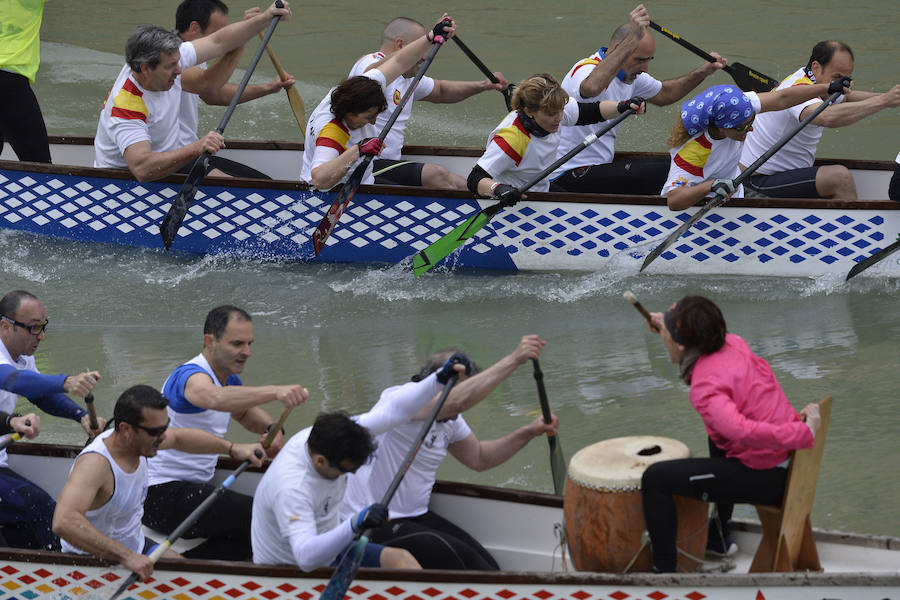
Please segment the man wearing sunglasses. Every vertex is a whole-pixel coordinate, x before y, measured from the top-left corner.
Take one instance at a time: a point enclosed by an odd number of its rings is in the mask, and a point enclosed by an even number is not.
[[[240,461],[248,460],[257,467],[262,465],[262,449],[259,443],[238,444],[198,429],[171,428],[166,410],[168,402],[155,388],[138,384],[128,389],[118,398],[114,410],[114,428],[101,434],[85,447],[76,459],[59,499],[53,518],[53,531],[62,538],[62,549],[67,552],[90,553],[102,558],[119,562],[145,580],[153,573],[153,563],[145,553],[156,543],[144,537],[141,526],[144,499],[147,493],[148,477],[147,459],[156,455],[159,450],[176,449],[195,454],[203,453],[226,454]],[[169,549],[166,555],[178,557]]]
[[[254,336],[251,316],[245,311],[229,304],[213,308],[207,315],[203,331],[203,350],[199,355],[176,368],[163,385],[163,394],[169,401],[168,412],[173,427],[195,427],[219,436],[225,435],[232,420],[263,438],[274,425],[274,418],[260,406],[267,403],[279,403],[284,407],[295,407],[308,399],[307,389],[298,384],[274,386],[243,386],[239,376],[250,357]],[[191,456],[175,450],[164,450],[150,462],[150,485],[145,506],[144,524],[157,531],[170,531],[188,516],[215,487],[211,484],[217,457],[213,454]],[[250,525],[252,497],[227,489],[184,536],[190,538],[206,538],[205,542],[186,552],[186,557],[202,559],[250,560]],[[268,451],[269,457],[274,456],[283,444],[283,435],[278,433]]]
[[[48,414],[74,420],[91,436],[97,435],[105,426],[106,421],[98,417],[98,429],[91,430],[88,412],[64,394],[69,393],[84,397],[94,389],[101,374],[95,371],[74,375],[41,375],[35,364],[34,352],[45,338],[48,321],[45,306],[32,293],[18,290],[6,294],[0,301],[0,403],[0,410],[10,414],[9,425],[33,439],[40,431],[40,417],[33,413],[21,416],[14,411],[21,395]],[[8,468],[6,450],[0,452],[0,543],[12,547],[59,550],[59,541],[51,530],[51,519],[54,507],[54,500],[42,489]]]

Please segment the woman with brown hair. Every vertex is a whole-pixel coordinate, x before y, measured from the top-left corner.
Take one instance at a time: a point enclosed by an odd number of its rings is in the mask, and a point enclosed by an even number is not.
[[[661,461],[647,468],[642,479],[643,510],[652,545],[654,572],[672,572],[676,571],[676,544],[677,516],[673,494],[717,503],[722,529],[717,524],[709,534],[728,539],[727,523],[733,503],[779,504],[782,499],[792,450],[812,447],[820,421],[818,405],[810,403],[798,414],[790,404],[767,362],[755,355],[741,337],[727,332],[725,321],[719,309],[712,301],[700,296],[687,296],[671,306],[667,313],[653,313],[649,325],[651,331],[659,334],[672,362],[680,366],[682,379],[690,386],[690,401],[701,417],[709,437],[711,457]]]
[[[631,107],[641,114],[644,109],[644,99],[636,97],[620,102],[611,101],[580,103],[569,97],[553,76],[543,73],[528,77],[517,86],[511,102],[513,109],[490,134],[485,152],[472,169],[467,182],[468,188],[477,195],[517,201],[521,198],[517,188],[527,182],[554,162],[560,139],[559,132],[561,126],[586,125],[614,118]],[[531,188],[537,191],[549,191],[549,180],[545,178]]]

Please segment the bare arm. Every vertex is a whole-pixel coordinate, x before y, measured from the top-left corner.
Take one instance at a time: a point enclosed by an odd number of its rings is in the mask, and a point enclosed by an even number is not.
[[[185,385],[184,396],[192,404],[201,408],[227,412],[243,412],[248,409],[272,401],[279,401],[285,406],[296,406],[305,402],[308,398],[308,391],[302,385],[262,386],[246,386],[240,385],[216,386],[208,374],[198,372],[189,377]]]
[[[580,84],[579,91],[582,98],[591,98],[601,93],[609,84],[617,74],[621,67],[638,45],[643,36],[650,21],[648,11],[643,5],[639,5],[630,14],[631,31],[627,37],[608,51],[603,59]]]
[[[706,62],[700,67],[680,77],[663,81],[661,90],[647,101],[659,106],[665,106],[680,100],[709,76],[727,65],[727,60],[715,52],[711,52],[712,57],[717,58],[716,62]]]
[[[278,92],[280,90],[288,88],[295,84],[296,80],[292,75],[286,74],[287,78],[284,81],[277,77],[265,84],[252,84],[245,87],[243,94],[239,97],[238,104],[243,103]],[[213,105],[225,106],[229,105],[234,95],[237,92],[238,84],[228,83],[223,86],[214,94],[200,95],[206,104]]]
[[[141,141],[127,147],[124,153],[124,157],[132,173],[138,181],[143,182],[155,180],[170,175],[184,165],[188,164],[206,152],[213,154],[224,146],[224,138],[216,132],[211,132],[202,138],[190,144],[174,150],[162,152],[152,152],[150,141]]]
[[[312,169],[310,173],[311,185],[317,189],[324,190],[328,190],[335,186],[347,172],[352,165],[360,158],[359,145],[353,145],[338,156]]]
[[[436,103],[453,103],[461,101],[474,95],[489,90],[496,90],[501,91],[506,89],[509,84],[501,72],[495,72],[494,75],[498,79],[498,83],[494,84],[490,80],[486,79],[478,81],[464,81],[434,80],[434,88],[430,94],[422,99],[426,101]]]
[[[243,45],[252,37],[267,27],[275,16],[280,16],[283,22],[290,18],[290,8],[289,3],[285,1],[282,9],[276,8],[274,4],[265,11],[251,18],[225,26],[211,35],[198,39],[192,42],[196,50],[198,63],[206,61],[216,57],[222,56],[228,52]]]
[[[900,85],[896,85],[888,91],[881,94],[876,94],[859,101],[843,102],[829,107],[813,120],[812,124],[830,128],[835,128],[850,125],[885,108],[895,108],[900,106]],[[815,109],[816,105],[805,107],[800,116],[800,120],[806,117]]]
[[[136,573],[144,580],[153,573],[153,564],[148,557],[132,551],[119,542],[104,535],[92,525],[85,515],[87,511],[101,507],[111,498],[114,485],[114,478],[108,461],[98,453],[89,453],[79,457],[76,461],[57,502],[53,517],[52,527],[54,533],[80,549],[105,559],[117,561]]]
[[[262,460],[255,455],[255,451],[260,450],[260,456],[264,456],[262,447],[257,443],[250,443],[238,444],[199,429],[187,428],[171,428],[166,431],[165,436],[159,445],[159,450],[175,449],[185,452],[199,454],[224,454],[239,460],[250,460],[252,465],[258,467],[262,465]]]
[[[693,206],[707,196],[711,191],[712,180],[708,180],[694,185],[680,187],[672,189],[666,194],[668,208],[672,211],[681,211]]]
[[[462,463],[471,469],[480,472],[494,467],[508,460],[534,438],[547,433],[554,435],[558,429],[558,418],[552,414],[551,424],[545,424],[541,417],[501,438],[488,441],[479,441],[472,433],[463,440],[451,444],[448,448],[449,452]]]
[[[814,85],[795,85],[788,88],[758,94],[761,106],[761,112],[774,111],[783,110],[814,98],[822,96],[827,93],[828,88],[828,84],[816,84]]]

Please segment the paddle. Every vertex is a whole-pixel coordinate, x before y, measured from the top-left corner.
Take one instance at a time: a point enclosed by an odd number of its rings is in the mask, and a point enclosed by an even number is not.
[[[305,130],[305,106],[302,98],[297,90],[295,84],[285,89],[290,105],[301,131]],[[271,47],[267,44],[266,50],[279,78],[283,81],[287,80],[287,75],[280,62]],[[263,33],[260,31],[259,36],[261,40],[265,39]]]
[[[20,441],[22,438],[22,433],[14,431],[12,433],[4,435],[0,438],[0,451],[4,450],[13,443]],[[30,427],[31,423],[30,419],[26,419],[25,423],[26,427]]]
[[[623,297],[635,307],[638,312],[642,314],[648,325],[652,330],[659,332],[652,322],[651,316],[650,314],[637,299],[635,295],[630,290],[623,293]]]
[[[261,444],[264,448],[268,449],[271,445],[278,432],[282,430],[286,420],[293,408],[292,405],[284,408],[278,421],[273,424],[267,435]]]
[[[548,435],[548,442],[550,449],[550,462],[555,494],[562,497],[564,493],[567,467],[558,439],[558,435]],[[547,395],[543,379],[543,373],[540,367],[539,360],[536,358],[532,359],[534,369],[533,374],[537,386],[540,404],[544,421],[548,425],[552,419]]]
[[[452,39],[464,53],[489,80],[496,85],[499,81],[493,73],[471,50],[468,46],[461,41],[458,36],[454,36]],[[511,98],[515,85],[510,83],[501,93],[503,95],[507,110],[512,111]]]
[[[366,171],[375,156],[367,154],[342,186],[338,196],[332,204],[312,235],[315,255],[318,256],[362,181]],[[390,130],[414,92],[416,87],[445,41],[442,36],[436,36],[431,50],[417,72],[412,83],[409,87],[385,124],[377,139],[383,143]],[[446,25],[450,25],[449,21],[445,21]]]
[[[250,466],[250,459],[246,460],[230,475],[198,506],[190,514],[167,538],[153,549],[149,556],[154,565],[159,559],[197,520],[235,480],[241,474]],[[132,572],[108,600],[114,600],[136,582],[139,576]],[[260,460],[263,456],[261,451],[257,449],[254,453]],[[273,437],[278,430],[273,428],[269,435]]]
[[[794,128],[779,139],[774,145],[743,171],[733,181],[735,189],[797,134],[801,130],[841,96],[844,91],[838,91],[833,93],[824,101],[807,117],[798,123]],[[718,195],[711,199],[699,210],[672,233],[646,257],[640,269],[641,272],[696,222],[712,209],[722,205],[726,202],[726,198]]]
[[[319,600],[343,600],[350,584],[357,574],[371,530],[367,529],[358,534],[356,541],[344,555],[321,595]],[[458,374],[454,373],[449,379],[438,401],[417,435],[400,468],[383,496],[381,503],[387,507],[398,488],[435,420],[451,390],[458,380]]]
[[[723,70],[729,74],[742,91],[768,92],[778,86],[778,81],[740,63],[736,62],[723,67]],[[682,38],[673,32],[650,20],[650,27],[709,62],[716,62],[715,58],[708,53]]]
[[[450,232],[416,254],[413,260],[413,268],[415,277],[419,277],[471,238],[480,230],[503,208],[513,205],[516,201],[502,200],[497,203],[481,210]],[[577,154],[589,146],[636,111],[630,108],[612,121],[606,124],[596,132],[586,136],[584,140],[529,181],[517,189],[520,195],[542,180]]]
[[[207,171],[210,157],[210,153],[205,153],[196,159],[185,181],[163,220],[160,226],[160,232],[166,250],[169,250],[196,194],[199,186]],[[226,127],[261,57],[263,51],[273,34],[279,20],[281,16],[275,16],[269,25],[262,42],[251,61],[245,74],[216,130],[219,134],[223,134]],[[277,8],[283,8],[282,0],[276,0]]]
[[[852,278],[868,268],[887,258],[887,257],[900,249],[900,234],[898,234],[897,241],[879,251],[852,267],[848,273],[845,281],[848,281]]]

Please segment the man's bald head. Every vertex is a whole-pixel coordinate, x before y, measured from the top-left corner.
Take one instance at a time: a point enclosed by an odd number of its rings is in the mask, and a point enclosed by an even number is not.
[[[382,48],[392,46],[397,39],[403,40],[404,45],[409,43],[425,33],[425,26],[416,20],[404,17],[399,17],[392,20],[385,28],[382,35]]]

